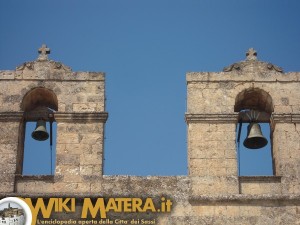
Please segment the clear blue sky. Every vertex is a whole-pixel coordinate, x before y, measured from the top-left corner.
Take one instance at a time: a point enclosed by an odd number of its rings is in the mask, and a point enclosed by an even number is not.
[[[258,59],[279,65],[286,71],[300,71],[300,1],[253,0],[249,1],[227,0],[211,1],[191,0],[150,0],[79,1],[75,0],[69,1],[0,1],[0,70],[11,70],[23,62],[35,60],[37,56],[37,49],[45,42],[51,49],[50,59],[63,62],[75,71],[102,71],[107,73],[107,108],[109,119],[106,126],[105,155],[105,174],[158,175],[187,175],[186,125],[184,121],[184,115],[186,111],[186,89],[185,74],[189,71],[221,71],[225,66],[244,59],[247,48],[254,47],[258,52]],[[245,171],[254,166],[247,166],[245,161]],[[30,163],[28,169],[32,169]]]

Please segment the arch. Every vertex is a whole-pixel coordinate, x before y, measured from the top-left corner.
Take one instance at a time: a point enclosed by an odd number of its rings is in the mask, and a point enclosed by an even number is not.
[[[272,145],[273,147],[272,138],[272,132],[273,132],[271,124],[271,115],[274,110],[272,97],[267,92],[262,89],[258,88],[248,88],[243,90],[236,96],[234,110],[235,112],[239,112],[239,124],[236,131],[236,136],[238,152],[238,176],[248,176],[275,175],[274,159],[273,154]],[[260,124],[261,131],[263,136],[268,140],[268,144],[258,149],[264,149],[264,151],[250,150],[245,146],[239,144],[240,140],[244,140],[248,138],[250,125],[253,121],[256,123]],[[248,164],[256,165],[249,170],[246,175],[242,168],[246,168]],[[264,171],[259,171],[259,167],[261,169],[264,164]],[[251,113],[253,109],[253,114],[251,117]],[[254,111],[259,111],[259,115],[258,113]]]
[[[266,112],[271,114],[274,110],[272,98],[267,92],[259,88],[249,88],[242,91],[236,96],[234,110],[236,112],[240,112],[241,110],[250,109]]]
[[[33,89],[26,93],[22,101],[21,105],[21,109],[26,112],[32,111],[33,110],[38,107],[45,106],[43,107],[48,107],[56,111],[58,110],[58,100],[56,95],[52,90],[42,87],[38,87]]]
[[[34,143],[30,142],[32,138],[31,135],[36,126],[36,122],[41,119],[46,122],[47,132],[49,131],[49,127],[52,127],[52,123],[55,123],[55,119],[52,113],[51,118],[49,113],[53,110],[58,111],[58,100],[56,94],[51,90],[44,87],[37,87],[28,91],[24,96],[20,106],[21,110],[24,111],[23,118],[20,123],[19,136],[18,153],[17,155],[18,165],[15,171],[19,174],[33,174],[30,172],[28,173],[28,165],[33,165],[30,161],[28,164],[28,153],[32,154],[35,145],[40,149],[48,149],[50,144],[52,150],[52,141],[49,144],[50,139],[43,142],[38,142]],[[44,156],[40,158],[41,165],[48,165]],[[51,150],[51,157],[50,161],[55,165],[55,157],[52,157],[55,152]],[[53,135],[54,150],[56,145],[56,135]],[[47,175],[53,174],[52,167],[51,168],[51,173],[46,172]],[[56,124],[55,128],[52,133],[55,134],[56,132]]]

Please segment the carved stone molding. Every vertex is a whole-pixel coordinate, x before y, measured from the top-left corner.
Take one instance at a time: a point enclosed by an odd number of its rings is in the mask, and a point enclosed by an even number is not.
[[[270,63],[268,63],[267,66],[267,68],[271,70],[275,70],[275,71],[283,73],[283,69],[282,68]]]
[[[279,183],[281,182],[281,178],[283,177],[279,176],[239,176],[239,182],[244,183]]]
[[[69,122],[73,121],[80,122],[94,122],[96,121],[103,122],[105,123],[108,118],[108,114],[107,112],[91,113],[75,113],[77,112],[69,113],[60,113],[58,112],[54,114],[55,121],[60,122]]]
[[[214,203],[219,202],[225,202],[229,204],[232,203],[242,203],[240,202],[247,203],[270,202],[276,202],[280,201],[293,203],[298,204],[300,200],[300,195],[298,194],[271,194],[251,195],[238,194],[234,195],[209,195],[193,196],[189,198],[189,202],[192,204]]]
[[[233,113],[229,114],[187,114],[185,115],[185,119],[187,123],[199,122],[208,123],[212,122],[213,123],[237,123],[238,121],[238,113]]]
[[[68,71],[72,71],[71,68],[65,65],[60,62],[50,61],[50,63],[53,69],[63,70]]]
[[[23,116],[23,112],[0,112],[0,122],[18,122],[22,120]]]
[[[53,113],[54,120],[58,122],[64,122],[77,121],[84,122],[97,122],[95,121],[103,122],[105,123],[108,118],[108,113],[106,112],[92,113],[77,113],[75,112],[69,113],[55,112],[57,113]],[[25,118],[27,116],[22,112],[0,112],[0,122],[19,122]],[[27,119],[31,120],[31,116]]]
[[[191,123],[195,122],[200,123],[211,123],[209,122],[216,123],[237,123],[240,117],[239,118],[239,113],[231,113],[229,114],[187,114],[185,115],[185,119],[187,123]],[[260,122],[268,122],[272,121],[275,123],[300,123],[300,114],[277,114],[275,113],[271,115],[271,118],[262,115],[259,121]],[[242,118],[243,122],[249,122],[245,116]]]
[[[274,122],[277,123],[300,123],[300,114],[273,114],[272,117]]]
[[[51,60],[41,60],[43,61],[38,61],[26,62],[22,64],[21,65],[16,67],[16,71],[22,71],[26,69],[29,70],[34,71],[37,69],[38,71],[38,67],[42,65],[43,66],[49,64],[51,69],[56,70],[62,70],[67,72],[71,72],[73,70],[68,66],[67,66],[60,62],[58,62]]]
[[[26,62],[21,65],[16,67],[17,72],[18,71],[21,71],[25,69],[26,68],[29,70],[34,70],[34,62]]]
[[[236,63],[229,65],[231,66],[224,67],[223,72],[240,71],[242,72],[244,68],[248,67],[246,66],[251,66],[255,68],[256,67],[260,68],[260,70],[267,71],[274,71],[282,73],[284,72],[282,68],[277,66],[273,64],[260,61],[243,61]]]
[[[260,71],[265,71],[265,72],[269,71],[273,71],[271,70],[278,72],[283,73],[283,69],[282,68],[272,64],[257,60],[257,51],[252,48],[250,48],[246,53],[246,59],[243,61],[235,63],[229,66],[224,68],[223,71],[224,72],[239,71],[244,72],[242,71],[248,67],[259,68]]]

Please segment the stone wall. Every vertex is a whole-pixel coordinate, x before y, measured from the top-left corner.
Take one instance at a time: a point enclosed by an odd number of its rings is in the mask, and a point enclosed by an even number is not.
[[[105,197],[136,197],[143,198],[150,197],[154,199],[159,199],[163,196],[171,199],[173,204],[171,213],[158,213],[138,214],[134,213],[124,214],[109,213],[109,218],[121,218],[125,219],[136,218],[151,218],[156,220],[155,224],[162,225],[193,225],[197,224],[202,225],[217,224],[221,225],[226,224],[240,225],[255,224],[261,225],[274,224],[282,224],[293,225],[298,223],[300,216],[300,195],[286,194],[285,195],[275,193],[271,194],[260,193],[259,190],[263,190],[263,185],[254,189],[258,192],[254,194],[229,194],[208,192],[199,194],[192,191],[196,186],[193,182],[193,178],[188,176],[178,176],[166,177],[150,176],[146,177],[126,176],[103,176],[85,177],[86,186],[79,191],[79,187],[74,184],[69,185],[75,189],[72,193],[69,189],[60,189],[68,191],[64,193],[58,191],[49,193],[36,193],[37,188],[48,188],[50,184],[45,181],[28,180],[18,184],[20,189],[18,193],[14,193],[15,196],[28,197],[36,198],[41,196],[45,198],[52,197],[77,197],[75,199]],[[74,214],[69,214],[71,218],[75,219]],[[203,185],[199,182],[197,186]],[[64,186],[59,188],[69,188]],[[80,218],[80,212],[77,217]]]
[[[0,153],[1,154],[0,161],[0,174],[1,186],[0,188],[1,192],[7,192],[9,193],[14,191],[14,179],[16,170],[17,156],[18,137],[19,129],[19,123],[17,122],[0,121]]]
[[[249,62],[245,61],[241,69],[224,72],[214,73],[187,73],[188,98],[186,119],[188,123],[188,144],[189,174],[193,176],[237,176],[236,139],[236,129],[239,118],[239,113],[234,111],[236,103],[240,100],[236,97],[245,90],[262,90],[269,94],[272,98],[273,110],[272,115],[269,121],[272,129],[272,148],[274,160],[275,176],[282,176],[282,182],[271,184],[272,187],[276,186],[276,192],[285,193],[299,193],[299,178],[300,171],[299,167],[300,163],[299,156],[299,138],[300,94],[299,87],[300,73],[284,73],[268,69],[269,64],[258,61]],[[270,194],[273,190],[260,183],[250,186],[249,181],[242,184],[244,192],[252,194],[266,192],[268,189]],[[254,186],[264,186],[266,190],[253,189]],[[266,103],[267,105],[267,100],[262,99]],[[221,190],[218,186],[216,190]]]
[[[254,50],[250,49],[247,54],[247,59],[224,68],[223,72],[192,72],[187,74],[187,110],[186,117],[188,137],[188,176],[161,177],[157,176],[142,177],[130,176],[103,176],[104,127],[108,115],[105,111],[105,78],[103,73],[81,72],[72,72],[70,68],[61,63],[48,60],[49,49],[44,46],[40,51],[40,56],[36,61],[24,63],[14,71],[0,71],[0,155],[0,178],[2,182],[0,186],[0,197],[12,196],[37,198],[66,197],[74,196],[78,199],[104,197],[134,197],[159,199],[163,196],[172,199],[173,204],[171,213],[146,213],[139,215],[135,213],[124,216],[129,218],[142,217],[155,219],[155,224],[163,225],[228,224],[244,225],[251,224],[284,224],[289,225],[300,224],[300,146],[299,141],[300,123],[300,91],[299,87],[300,73],[283,73],[282,69],[273,64],[258,61]],[[23,176],[20,170],[23,156],[25,124],[30,115],[38,112],[23,112],[24,105],[39,104],[40,98],[29,96],[24,104],[24,96],[37,87],[46,88],[46,102],[55,105],[57,96],[57,110],[54,114],[54,118],[57,123],[56,166],[54,175],[32,176]],[[264,111],[261,116],[263,122],[269,122],[272,130],[272,148],[275,172],[274,176],[242,177],[238,175],[236,136],[237,121],[246,119],[238,112],[248,106],[255,106]],[[121,215],[110,214],[115,218]],[[69,217],[68,213],[62,216]]]
[[[0,192],[33,192],[37,190],[42,190],[46,193],[66,191],[64,192],[78,192],[86,190],[85,176],[100,176],[103,172],[103,157],[104,125],[108,115],[105,111],[105,74],[100,72],[72,72],[70,68],[60,63],[48,59],[47,54],[40,53],[39,57],[36,61],[24,63],[13,71],[0,71],[0,102],[1,106],[0,111],[0,148],[1,156],[0,179],[5,182],[0,188]],[[35,111],[35,106],[42,107],[51,107],[55,109],[53,116],[57,124],[56,159],[55,176],[22,176],[22,170],[26,121],[34,121],[40,117],[34,115],[42,115],[41,110]],[[38,87],[40,91],[34,92]]]

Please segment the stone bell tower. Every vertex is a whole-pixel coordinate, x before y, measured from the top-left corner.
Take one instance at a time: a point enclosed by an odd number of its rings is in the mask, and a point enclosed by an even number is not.
[[[224,68],[223,72],[195,72],[187,74],[187,110],[186,119],[188,126],[188,161],[189,175],[192,180],[193,193],[198,194],[259,194],[300,194],[300,188],[300,123],[300,72],[294,72],[284,73],[282,69],[275,65],[257,60],[257,52],[251,48],[246,54],[246,59]],[[269,124],[271,132],[271,146],[273,166],[273,176],[238,177],[237,134],[238,122],[250,122],[244,112],[246,110],[252,110],[260,112],[259,122]]]
[[[88,181],[90,176],[103,176],[103,158],[104,126],[108,116],[105,110],[105,74],[100,72],[72,72],[71,68],[59,62],[49,60],[50,49],[43,45],[39,50],[39,55],[36,61],[26,62],[12,71],[0,71],[0,101],[1,105],[0,112],[0,152],[1,156],[0,177],[1,181],[0,192],[20,192],[32,193],[41,191],[45,193],[50,192],[91,192],[91,185]],[[24,141],[26,134],[26,123],[40,120],[57,122],[56,157],[55,174],[44,176],[22,176],[24,149]]]

